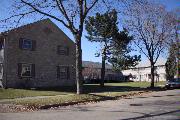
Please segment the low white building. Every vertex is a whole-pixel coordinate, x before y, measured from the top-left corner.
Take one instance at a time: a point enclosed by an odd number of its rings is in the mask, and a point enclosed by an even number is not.
[[[123,70],[122,72],[124,76],[129,76],[129,79],[133,81],[146,81],[150,82],[151,80],[151,67],[149,66],[137,66],[137,67],[126,70]],[[165,68],[165,64],[160,64],[162,65],[155,65],[155,82],[164,81],[166,81],[166,75]]]

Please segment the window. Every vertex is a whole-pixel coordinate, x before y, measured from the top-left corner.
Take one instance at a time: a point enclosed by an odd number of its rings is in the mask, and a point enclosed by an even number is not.
[[[19,47],[24,50],[35,50],[36,41],[24,38],[21,38],[19,41]]]
[[[31,71],[32,69],[30,64],[23,64],[22,67],[21,76],[28,77],[32,76],[31,75]]]
[[[57,49],[57,53],[60,55],[69,55],[69,48],[67,47],[62,46],[58,46]]]
[[[1,51],[4,47],[4,39],[2,38],[0,38],[0,49]]]
[[[57,77],[61,79],[68,79],[69,77],[69,67],[67,66],[58,66],[57,73]]]
[[[32,40],[27,39],[23,39],[23,41],[22,48],[25,49],[32,49]]]
[[[68,68],[66,67],[60,67],[60,78],[62,79],[66,79],[67,77],[68,72]]]
[[[18,73],[19,77],[34,77],[35,75],[35,65],[33,64],[26,64],[22,63],[24,64],[20,63],[18,65]]]
[[[3,65],[4,64],[0,63],[0,74],[4,73],[3,72]]]
[[[151,79],[151,74],[148,74],[148,79]]]

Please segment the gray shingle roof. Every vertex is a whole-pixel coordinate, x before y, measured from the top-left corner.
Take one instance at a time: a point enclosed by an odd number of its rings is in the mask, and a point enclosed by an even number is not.
[[[89,67],[98,68],[102,68],[102,64],[99,62],[85,61],[83,61],[82,66],[85,67]],[[112,69],[112,66],[110,64],[106,64],[106,69]]]

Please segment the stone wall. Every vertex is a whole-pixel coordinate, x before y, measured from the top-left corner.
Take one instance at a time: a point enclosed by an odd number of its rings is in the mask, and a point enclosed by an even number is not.
[[[7,57],[5,58],[6,60],[6,72],[5,70],[6,81],[7,87],[21,87],[25,86],[32,87],[45,87],[66,86],[70,86],[75,85],[75,46],[74,42],[69,39],[59,28],[48,19],[41,21],[21,27],[16,29],[9,32],[8,35],[6,42],[7,52],[6,50]],[[19,78],[18,75],[18,63],[30,63],[35,64],[35,78]],[[23,50],[19,48],[19,39],[21,38],[25,38],[33,40],[37,41],[36,42],[36,47],[34,51],[27,50]],[[57,66],[60,65],[69,66],[70,70],[70,72],[69,70],[70,75],[69,79],[63,80],[57,78]],[[67,46],[69,47],[69,54],[68,56],[60,55],[57,54],[57,47],[58,45]]]

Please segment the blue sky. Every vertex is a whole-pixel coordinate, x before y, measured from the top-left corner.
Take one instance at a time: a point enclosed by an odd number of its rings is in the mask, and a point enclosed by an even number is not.
[[[86,32],[84,30],[84,33],[82,39],[82,47],[83,55],[82,53],[83,60],[90,61],[101,62],[101,57],[95,57],[95,53],[100,49],[99,44],[95,43],[92,43],[87,40],[84,36]],[[4,7],[0,7],[0,19],[2,19],[8,16],[8,14],[7,14],[9,10],[8,11],[8,6],[11,4],[12,0],[0,0],[0,6],[2,6]],[[171,10],[179,7],[180,9],[180,0],[160,0],[160,3],[164,4],[167,8],[167,10]],[[73,37],[70,31],[68,30],[63,26],[56,21],[54,20],[52,20],[55,24],[59,26],[59,28],[63,30],[65,34],[67,34],[73,41]],[[142,56],[142,61],[144,62],[148,60],[146,58],[143,54]],[[161,56],[160,61],[165,61],[165,57],[167,56],[163,55],[165,56]],[[0,32],[4,30],[5,29],[0,28]],[[27,20],[26,22],[28,23],[32,21]],[[139,52],[134,52],[131,54],[135,54]]]

